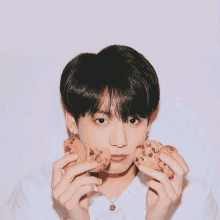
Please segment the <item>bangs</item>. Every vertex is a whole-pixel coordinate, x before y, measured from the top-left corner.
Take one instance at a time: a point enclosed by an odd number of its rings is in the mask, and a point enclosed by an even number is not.
[[[74,109],[74,115],[77,121],[80,115],[85,117],[86,113],[94,114],[98,112],[104,112],[110,115],[115,115],[119,118],[126,122],[129,116],[136,117],[149,118],[152,110],[150,106],[148,91],[146,89],[144,84],[134,79],[130,78],[119,79],[115,80],[114,77],[111,80],[104,76],[105,80],[101,81],[99,76],[99,81],[89,79],[84,88],[75,88],[74,90],[76,91],[71,99],[72,100],[70,104],[72,103],[74,104],[71,109]],[[104,82],[107,80],[108,84]]]
[[[148,115],[149,109],[146,107],[148,106],[146,90],[144,88],[140,95],[137,91],[133,91],[133,92],[128,88],[124,91],[120,89],[116,88],[105,87],[107,88],[102,92],[100,97],[96,100],[92,108],[91,108],[85,111],[91,113],[89,114],[94,114],[98,112],[102,112],[107,114],[110,115],[114,115],[121,119],[125,123],[130,116],[134,117],[149,118],[149,113]]]

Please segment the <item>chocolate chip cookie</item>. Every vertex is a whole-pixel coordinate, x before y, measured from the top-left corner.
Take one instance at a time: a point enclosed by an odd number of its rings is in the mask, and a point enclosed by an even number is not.
[[[87,150],[87,148],[80,140],[78,135],[76,135],[76,136],[68,138],[68,139],[64,141],[64,150],[65,154],[78,154],[78,156],[77,160],[70,163],[66,166],[64,168],[65,171],[71,167],[84,162],[87,161],[97,161],[98,165],[95,169],[89,171],[92,172],[99,172],[105,170],[108,166],[110,162],[111,158],[111,156],[110,152],[108,148],[103,147],[100,149],[96,148],[94,149],[89,147]]]
[[[71,137],[65,140],[64,143],[64,150],[65,154],[78,154],[78,156],[77,160],[70,163],[66,166],[65,165],[64,170],[69,169],[69,168],[78,164],[86,161],[87,159],[87,150],[85,146],[86,145],[83,145],[79,138],[78,134],[77,136]]]
[[[134,163],[135,161],[136,166],[138,166],[141,164],[145,166],[149,167],[158,171],[161,172],[165,173],[170,179],[174,177],[174,173],[173,172],[168,165],[161,160],[159,156],[162,153],[166,154],[171,157],[174,152],[178,152],[174,147],[170,146],[164,146],[160,143],[156,141],[151,140],[147,140],[140,145],[136,147],[135,158]]]
[[[102,147],[101,149],[95,148],[96,149],[89,148],[87,156],[87,161],[97,161],[98,165],[95,169],[94,169],[89,172],[99,172],[105,170],[108,166],[110,162],[111,158],[111,154],[108,148]]]

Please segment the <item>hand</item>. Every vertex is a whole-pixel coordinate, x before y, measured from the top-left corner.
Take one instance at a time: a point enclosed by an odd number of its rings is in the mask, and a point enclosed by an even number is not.
[[[95,177],[90,176],[87,171],[93,169],[97,167],[97,162],[85,162],[74,166],[70,168],[62,175],[62,169],[69,163],[77,159],[78,155],[74,154],[72,155],[66,155],[62,158],[57,161],[53,164],[52,181],[52,196],[54,203],[60,206],[59,211],[63,210],[62,211],[62,215],[66,218],[73,220],[88,220],[90,219],[88,211],[88,199],[86,196],[87,193],[94,190],[94,184],[99,186],[102,182],[102,180]],[[64,216],[67,215],[68,217]]]
[[[189,167],[187,165],[185,161],[181,156],[181,155],[177,153],[173,153],[172,158],[164,154],[160,154],[160,159],[165,163],[173,170],[174,174],[174,178],[170,180],[168,178],[165,174],[157,171],[145,166],[141,165],[138,168],[144,173],[150,176],[155,180],[146,181],[146,185],[148,185],[149,189],[146,197],[147,211],[146,220],[160,220],[165,219],[169,208],[172,203],[176,203],[180,198],[182,194],[184,182],[185,178],[189,171]]]

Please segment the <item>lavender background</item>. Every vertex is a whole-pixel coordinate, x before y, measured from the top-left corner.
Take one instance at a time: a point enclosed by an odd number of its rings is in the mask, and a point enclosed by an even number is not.
[[[99,1],[24,1],[7,1],[0,3],[0,25],[1,29],[0,42],[0,141],[0,184],[1,206],[26,173],[39,165],[59,159],[63,155],[62,142],[67,136],[64,118],[59,100],[59,81],[62,70],[69,60],[79,53],[84,52],[97,52],[104,47],[113,44],[122,44],[130,46],[143,53],[156,69],[160,81],[161,91],[161,108],[157,121],[153,124],[150,135],[150,139],[154,139],[166,144],[170,144],[176,147],[187,162],[190,168],[190,174],[195,175],[207,181],[211,188],[220,208],[220,145],[219,134],[220,118],[219,114],[220,106],[220,55],[219,50],[220,28],[220,2],[216,0],[172,1]]]

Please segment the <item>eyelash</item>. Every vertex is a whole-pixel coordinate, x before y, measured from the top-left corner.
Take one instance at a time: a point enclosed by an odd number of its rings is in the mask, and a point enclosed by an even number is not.
[[[107,121],[107,119],[103,118],[98,118],[94,120],[97,124],[105,124],[103,123],[98,123],[98,120],[103,119]]]
[[[139,122],[135,124],[136,123],[131,123],[135,125],[140,123],[141,122],[140,118],[136,117],[132,117],[128,120],[135,120]]]
[[[132,117],[128,119],[128,121],[133,120],[137,120],[134,122],[139,121],[136,123],[130,123],[134,125],[135,125],[140,123],[141,121],[141,119],[137,117]],[[106,120],[107,122],[107,119],[104,118],[98,118],[94,120],[97,124],[106,124],[104,123],[99,123],[98,121],[101,119],[103,119],[105,121]]]

